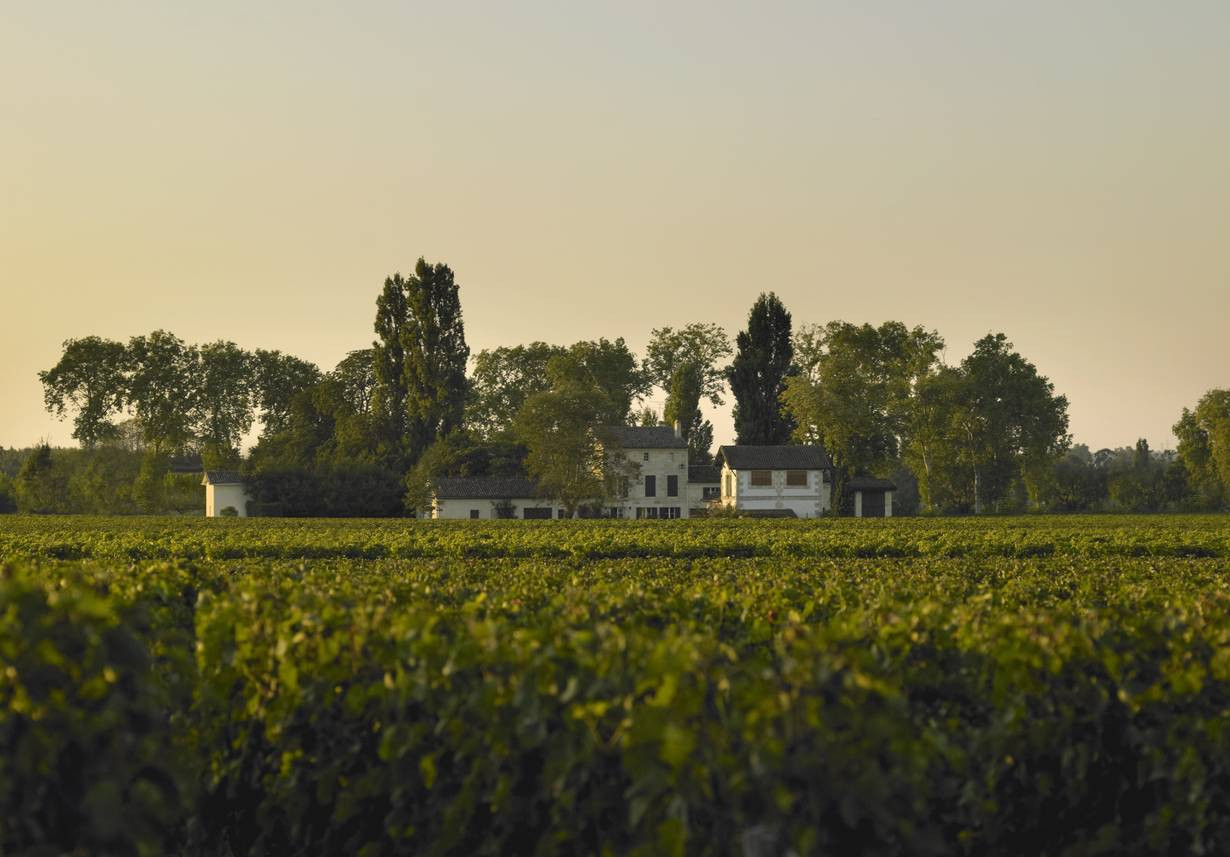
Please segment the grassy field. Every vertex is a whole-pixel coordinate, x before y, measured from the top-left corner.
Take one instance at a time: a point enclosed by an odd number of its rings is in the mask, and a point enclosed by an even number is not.
[[[0,518],[0,853],[233,854],[1214,854],[1230,852],[1230,518],[1210,516],[872,521],[476,522]]]

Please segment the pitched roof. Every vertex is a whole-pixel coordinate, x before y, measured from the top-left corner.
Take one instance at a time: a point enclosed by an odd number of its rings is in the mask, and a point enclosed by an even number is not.
[[[604,426],[601,432],[617,446],[624,449],[687,449],[687,441],[676,435],[672,427],[663,425],[653,426]]]
[[[244,481],[239,471],[233,470],[205,470],[201,485],[211,484],[215,485],[224,484],[240,484]]]
[[[858,476],[848,480],[847,487],[851,490],[896,490],[897,486],[890,480],[867,476]]]
[[[720,469],[714,466],[704,465],[694,465],[688,467],[688,479],[690,484],[720,484]]]
[[[440,500],[450,499],[501,500],[516,498],[531,498],[537,495],[536,485],[529,479],[522,477],[485,477],[443,477],[435,479],[435,497]]]
[[[795,469],[814,470],[831,469],[831,462],[824,448],[818,445],[724,445],[719,448],[719,457],[733,469]]]

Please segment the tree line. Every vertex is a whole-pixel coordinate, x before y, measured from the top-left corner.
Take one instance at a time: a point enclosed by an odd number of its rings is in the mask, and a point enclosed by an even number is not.
[[[37,449],[0,458],[0,507],[33,511],[178,511],[190,486],[171,466],[175,456],[198,455],[206,468],[242,468],[258,514],[394,516],[425,507],[433,480],[442,476],[528,475],[571,512],[616,490],[603,426],[678,422],[693,464],[712,463],[713,427],[701,410],[732,399],[737,444],[821,443],[833,459],[835,509],[850,513],[845,485],[856,475],[882,475],[898,482],[897,511],[943,513],[1224,508],[1230,495],[1230,391],[1212,390],[1177,422],[1178,451],[1159,455],[1144,448],[1093,453],[1070,442],[1066,401],[1002,333],[986,335],[958,365],[945,365],[940,333],[890,320],[877,326],[839,321],[798,326],[775,293],[760,294],[732,344],[724,329],[709,322],[654,328],[642,358],[619,337],[561,345],[538,342],[487,349],[472,356],[466,341],[458,284],[449,266],[420,259],[411,274],[388,276],[377,298],[372,345],[351,352],[330,371],[277,351],[247,351],[226,340],[194,346],[163,330],[118,342],[94,336],[66,341],[58,364],[39,374],[48,411],[72,420],[80,451]],[[661,415],[644,406],[654,389],[666,393]],[[240,446],[258,422],[260,431],[246,458]]]

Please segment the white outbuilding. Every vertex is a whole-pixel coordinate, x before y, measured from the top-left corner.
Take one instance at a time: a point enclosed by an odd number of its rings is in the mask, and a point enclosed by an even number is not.
[[[721,475],[720,501],[723,506],[749,516],[816,518],[831,508],[831,462],[823,447],[816,445],[727,445],[720,447],[717,457]]]
[[[232,509],[236,517],[247,517],[247,506],[250,498],[244,487],[243,481],[238,471],[228,470],[205,470],[202,483],[205,487],[205,517],[230,516],[226,509]]]
[[[854,497],[854,517],[892,517],[893,497],[897,486],[889,480],[866,476],[858,476],[850,480],[847,487]]]

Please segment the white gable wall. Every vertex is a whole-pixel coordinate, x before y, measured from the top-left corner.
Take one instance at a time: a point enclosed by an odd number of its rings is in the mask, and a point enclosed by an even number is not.
[[[235,509],[239,517],[248,517],[247,504],[250,499],[242,484],[232,483],[228,484],[205,484],[205,517],[220,517],[223,509],[230,507]]]
[[[772,482],[770,486],[752,486],[750,469],[734,470],[725,462],[722,469],[722,504],[740,511],[761,511],[790,509],[800,518],[816,518],[830,508],[831,483],[823,478],[823,470],[807,470],[808,486],[786,486],[787,470],[770,470]]]

